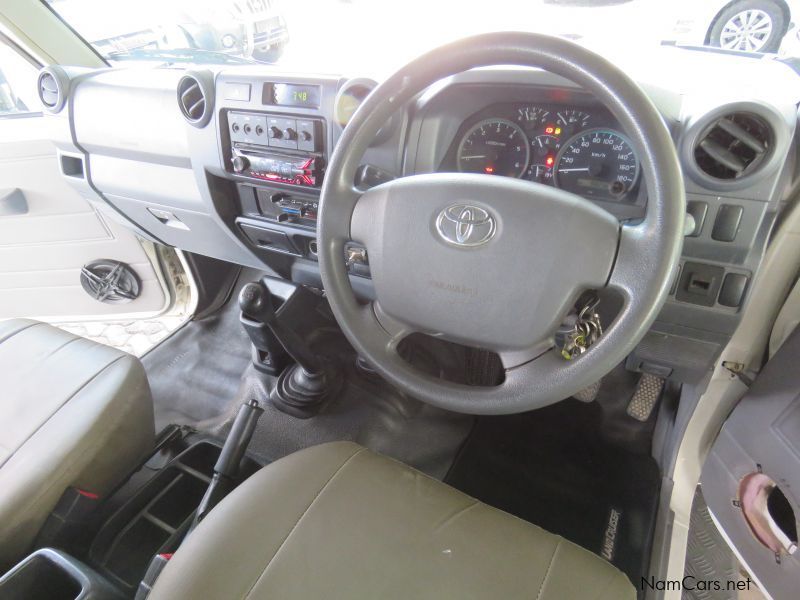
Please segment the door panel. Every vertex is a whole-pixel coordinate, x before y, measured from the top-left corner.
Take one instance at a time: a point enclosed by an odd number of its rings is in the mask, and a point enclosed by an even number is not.
[[[702,490],[710,511],[721,532],[763,590],[776,599],[797,597],[797,588],[800,581],[800,554],[797,550],[797,519],[800,514],[800,372],[797,367],[800,360],[800,329],[796,329],[760,373],[758,379],[730,415],[714,444],[703,468],[701,479]]]
[[[60,171],[55,147],[49,140],[47,120],[38,115],[0,120],[0,199],[19,189],[27,204],[27,212],[0,209],[0,318],[27,316],[53,320],[64,319],[75,320],[113,315],[150,316],[164,310],[167,300],[163,286],[143,246],[134,234],[114,221],[105,219],[65,181]],[[81,287],[79,278],[82,265],[97,259],[112,259],[129,264],[141,279],[141,295],[134,301],[124,304],[105,304],[92,299]]]

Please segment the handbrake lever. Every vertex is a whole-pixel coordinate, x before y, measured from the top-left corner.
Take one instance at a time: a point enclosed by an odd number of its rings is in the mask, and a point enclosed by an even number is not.
[[[208,488],[196,511],[194,520],[189,530],[189,534],[209,512],[225,497],[232,487],[235,479],[239,473],[240,465],[251,440],[258,421],[263,411],[256,400],[251,400],[240,407],[214,468],[214,472]]]

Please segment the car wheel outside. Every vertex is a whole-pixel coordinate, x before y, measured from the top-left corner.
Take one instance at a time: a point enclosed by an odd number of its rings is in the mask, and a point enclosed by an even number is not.
[[[727,7],[717,17],[709,30],[708,39],[710,45],[727,49],[754,52],[776,52],[780,46],[781,40],[786,31],[786,17],[780,5],[771,0],[742,0]]]

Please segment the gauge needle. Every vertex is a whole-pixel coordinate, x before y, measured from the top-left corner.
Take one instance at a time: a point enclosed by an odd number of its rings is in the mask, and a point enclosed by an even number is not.
[[[467,156],[461,156],[461,159],[468,159],[466,160],[473,159],[478,159],[487,158],[487,155],[469,155]]]
[[[586,167],[582,168],[577,168],[559,169],[560,174],[561,173],[572,172],[579,172],[584,171],[588,172],[589,171],[589,167]]]

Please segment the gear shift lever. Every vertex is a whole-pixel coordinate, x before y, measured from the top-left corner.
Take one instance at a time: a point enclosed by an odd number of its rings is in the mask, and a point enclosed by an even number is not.
[[[286,368],[281,374],[271,396],[272,403],[281,410],[298,417],[307,418],[315,414],[324,401],[337,391],[340,383],[340,378],[335,370],[331,369],[324,359],[313,352],[301,337],[278,318],[270,290],[264,282],[255,282],[244,285],[239,296],[239,304],[243,314],[242,321],[248,320],[257,324],[266,326],[285,351],[296,363]],[[254,339],[251,329],[245,325],[258,349],[258,340]],[[270,354],[276,354],[272,348]]]

